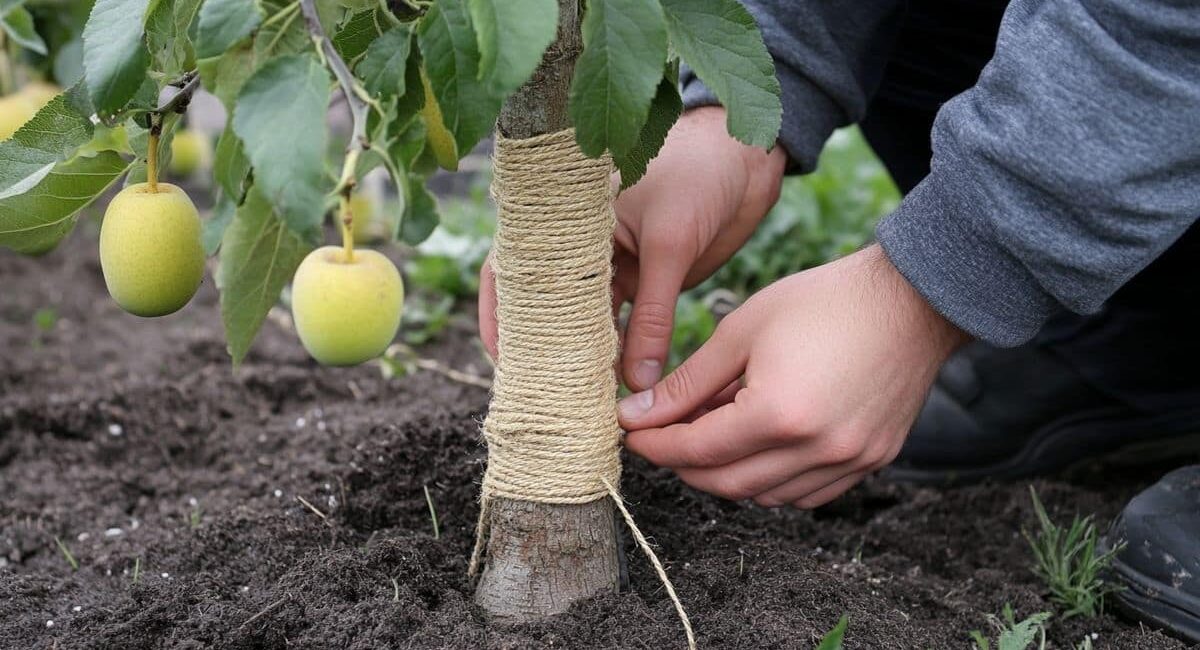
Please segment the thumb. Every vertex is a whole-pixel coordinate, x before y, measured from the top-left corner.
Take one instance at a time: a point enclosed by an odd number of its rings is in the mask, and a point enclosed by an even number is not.
[[[618,403],[618,413],[621,426],[628,431],[664,426],[681,421],[716,396],[743,375],[748,358],[745,338],[734,333],[727,317],[707,342],[672,373],[651,388],[624,398]]]

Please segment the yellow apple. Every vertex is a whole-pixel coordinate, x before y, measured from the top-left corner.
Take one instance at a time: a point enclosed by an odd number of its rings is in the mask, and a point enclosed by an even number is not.
[[[109,293],[122,308],[135,315],[149,317],[166,315],[179,310],[192,298],[202,281],[205,257],[200,237],[200,222],[197,209],[183,190],[174,185],[159,182],[155,193],[147,183],[131,185],[118,193],[108,205],[102,224],[99,245],[102,270]]]
[[[0,99],[0,140],[8,139],[43,107],[62,91],[56,86],[42,82],[32,82],[14,94]]]
[[[313,251],[301,263],[293,279],[292,296],[293,319],[302,344],[314,359],[325,365],[336,366],[355,365],[380,356],[392,342],[399,328],[404,298],[403,282],[395,264],[379,252],[365,249],[355,250],[351,261],[347,261],[345,252],[341,247],[327,246]]]
[[[172,154],[168,170],[174,177],[189,177],[206,165],[211,155],[211,144],[203,134],[188,129],[177,132],[172,141],[171,148]]]
[[[8,140],[23,125],[36,114],[36,109],[28,98],[19,94],[0,98],[0,140]]]
[[[40,81],[36,81],[28,84],[21,89],[19,94],[25,96],[35,108],[35,112],[43,107],[62,92],[61,88],[53,84]]]

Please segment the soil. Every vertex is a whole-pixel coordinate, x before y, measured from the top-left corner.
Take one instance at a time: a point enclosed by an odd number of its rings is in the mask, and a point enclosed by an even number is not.
[[[95,224],[86,223],[58,250],[35,260],[0,251],[0,648],[357,648],[683,648],[682,630],[654,573],[629,541],[630,590],[588,601],[545,623],[504,629],[490,627],[472,601],[465,570],[477,511],[477,488],[485,455],[476,435],[487,392],[425,371],[389,381],[374,364],[352,369],[322,369],[307,357],[282,316],[270,318],[247,361],[235,372],[225,353],[216,295],[209,281],[192,304],[178,314],[152,321],[125,315],[106,295],[96,253]],[[663,470],[630,460],[623,485],[640,525],[653,538],[706,649],[812,648],[844,613],[851,619],[846,648],[966,648],[971,629],[988,629],[988,617],[1010,602],[1020,616],[1054,608],[1030,568],[1022,528],[1034,525],[1026,485],[989,485],[950,489],[915,488],[872,479],[843,499],[816,512],[773,511],[695,493]],[[1098,468],[1074,477],[1034,483],[1056,519],[1089,512],[1106,522],[1133,493],[1160,477],[1162,467],[1137,470]],[[1095,648],[1176,649],[1185,644],[1112,615],[1051,623],[1051,647],[1066,648],[1093,634]],[[468,319],[421,353],[462,370],[488,372]],[[54,308],[58,321],[46,332],[34,325],[37,310]],[[435,504],[441,536],[435,534],[423,488]]]

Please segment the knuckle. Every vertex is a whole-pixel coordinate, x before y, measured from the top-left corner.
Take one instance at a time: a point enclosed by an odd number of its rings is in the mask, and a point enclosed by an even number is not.
[[[837,439],[828,441],[822,457],[826,464],[833,465],[837,465],[854,462],[862,458],[865,450],[864,446],[861,442],[851,439]]]
[[[724,477],[718,480],[715,491],[719,495],[734,501],[739,501],[747,499],[755,495],[753,488],[748,482],[743,479],[736,477]]]
[[[690,365],[685,363],[668,375],[661,385],[664,401],[671,403],[686,401],[693,393],[696,387],[696,380]]]
[[[674,313],[673,307],[657,301],[635,301],[635,308],[632,315],[632,327],[637,330],[643,336],[658,339],[665,339],[670,337],[673,329]]]

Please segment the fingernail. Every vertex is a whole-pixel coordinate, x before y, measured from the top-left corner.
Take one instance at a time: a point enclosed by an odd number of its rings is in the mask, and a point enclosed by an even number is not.
[[[625,420],[634,420],[646,414],[652,408],[654,401],[653,389],[649,389],[629,396],[621,400],[618,404],[618,408],[621,418]]]
[[[655,384],[661,376],[662,368],[662,364],[655,360],[643,360],[638,363],[634,371],[634,378],[641,387],[649,387]]]

